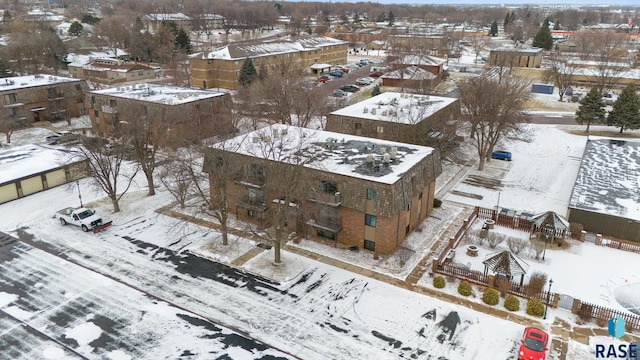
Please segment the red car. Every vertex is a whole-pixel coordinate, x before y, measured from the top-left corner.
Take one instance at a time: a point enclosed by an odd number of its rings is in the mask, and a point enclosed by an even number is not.
[[[328,78],[324,77],[320,77],[316,80],[321,83],[326,83],[328,82]]]
[[[544,360],[546,357],[546,353],[548,349],[549,336],[545,331],[532,327],[525,327],[518,354],[518,360]]]
[[[369,76],[373,78],[376,78],[381,76],[384,75],[384,72],[380,71],[375,71],[377,72],[372,72]]]

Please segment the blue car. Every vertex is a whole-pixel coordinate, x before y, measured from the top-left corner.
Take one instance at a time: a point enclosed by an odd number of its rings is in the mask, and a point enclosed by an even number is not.
[[[495,151],[491,153],[491,158],[495,159],[511,161],[512,160],[512,156],[510,152],[506,151]]]
[[[336,77],[341,77],[345,74],[341,71],[338,70],[331,72],[329,75]]]

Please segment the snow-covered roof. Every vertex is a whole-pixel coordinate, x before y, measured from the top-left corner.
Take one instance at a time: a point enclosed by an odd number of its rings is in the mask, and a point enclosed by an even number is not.
[[[343,41],[327,37],[310,37],[291,41],[265,42],[246,44],[232,44],[218,48],[208,53],[195,54],[193,57],[201,57],[207,59],[221,59],[226,60],[252,58],[275,54],[294,53],[311,49],[317,49],[323,46],[344,43]]]
[[[414,124],[418,123],[441,110],[456,101],[458,100],[454,98],[426,95],[407,94],[392,92],[386,92],[360,102],[332,112],[330,115],[343,116],[373,120],[410,124]]]
[[[427,65],[438,66],[444,64],[446,60],[432,56],[426,55],[416,56],[418,55],[408,55],[403,57],[392,62],[394,64],[418,65]]]
[[[212,145],[211,147],[255,157],[274,161],[300,165],[322,171],[388,184],[392,184],[401,179],[404,174],[423,159],[431,154],[435,149],[428,147],[394,142],[339,133],[302,128],[280,124],[275,124],[226,141]]]
[[[380,77],[383,78],[396,79],[413,80],[431,80],[437,77],[430,72],[426,70],[416,66],[409,66],[402,69],[396,70],[385,74]]]
[[[82,80],[71,78],[41,74],[32,75],[17,76],[0,79],[0,92],[20,89],[24,88],[42,86],[62,83],[67,82],[77,82]]]
[[[128,56],[130,54],[122,49],[116,48],[114,49],[105,49],[102,51],[91,51],[85,54],[72,53],[68,53],[65,58],[68,63],[68,66],[73,66],[80,67],[90,63],[95,59],[116,59],[124,56]]]
[[[0,179],[0,184],[5,183],[35,174],[44,172],[61,167],[64,160],[68,156],[64,151],[38,145],[26,145],[13,148],[0,149]]]
[[[587,143],[582,161],[574,187],[570,202],[569,207],[609,215],[640,221],[640,193],[638,189],[640,185],[640,142],[627,140],[599,138],[590,138]]]
[[[519,47],[504,46],[489,50],[492,52],[498,52],[513,53],[513,52],[529,56],[542,54],[543,50],[542,48],[525,48]]]
[[[212,98],[225,95],[225,93],[196,89],[148,83],[136,84],[138,85],[115,87],[92,91],[91,94],[98,94],[111,96],[130,99],[136,99],[142,101],[173,105],[183,104],[208,98]]]
[[[514,254],[506,250],[496,253],[488,254],[483,262],[483,264],[495,273],[507,276],[513,276],[526,274],[529,268],[529,264]]]
[[[155,14],[151,14],[145,15],[145,20],[156,21],[187,21],[192,19],[188,16],[182,13],[153,13]]]

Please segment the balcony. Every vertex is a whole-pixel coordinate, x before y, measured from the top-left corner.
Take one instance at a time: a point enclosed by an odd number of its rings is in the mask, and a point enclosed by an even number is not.
[[[64,93],[49,93],[48,96],[48,100],[52,101],[53,100],[59,100],[64,99]]]
[[[114,114],[118,112],[117,109],[117,108],[106,105],[103,105],[101,108],[103,113],[109,113]]]
[[[243,208],[250,210],[259,211],[267,211],[267,206],[263,198],[249,197],[251,196],[245,196],[236,202],[236,207]]]
[[[310,202],[334,207],[338,207],[342,205],[341,193],[339,192],[332,193],[319,191],[311,194],[311,197],[307,200]]]
[[[335,234],[342,230],[342,218],[320,218],[318,219],[312,219],[308,220],[306,224],[315,228],[321,230],[327,231]]]

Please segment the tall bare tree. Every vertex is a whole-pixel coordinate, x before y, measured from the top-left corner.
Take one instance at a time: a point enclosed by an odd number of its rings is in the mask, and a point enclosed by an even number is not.
[[[475,144],[479,158],[478,170],[484,170],[485,161],[490,161],[490,155],[497,143],[502,140],[518,138],[522,139],[523,131],[522,124],[528,122],[528,116],[524,113],[525,105],[530,96],[530,82],[523,79],[513,74],[501,77],[494,72],[487,75],[473,78],[459,85],[460,99],[463,108],[471,127],[471,137],[475,140]]]
[[[555,51],[549,58],[550,64],[550,72],[558,89],[559,97],[559,101],[563,101],[564,96],[568,89],[573,83],[574,74],[578,68],[577,64],[573,62],[570,56],[559,51]]]
[[[27,116],[26,112],[21,105],[8,106],[0,106],[0,132],[4,133],[6,138],[6,144],[11,144],[11,137],[14,132],[19,129],[24,128],[28,126]]]
[[[623,52],[624,43],[626,38],[623,34],[619,34],[608,31],[606,32],[594,32],[583,35],[586,39],[587,45],[586,50],[589,54],[584,57],[596,62],[596,66],[592,71],[593,76],[595,77],[598,89],[603,94],[605,94],[615,87],[619,79],[623,76],[627,69],[628,65],[626,62],[627,53],[625,49]]]

